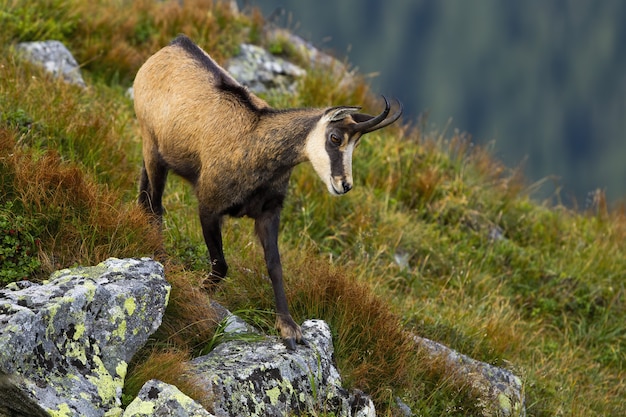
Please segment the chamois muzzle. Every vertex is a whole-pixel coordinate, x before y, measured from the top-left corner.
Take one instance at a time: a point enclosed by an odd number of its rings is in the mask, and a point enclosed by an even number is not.
[[[363,121],[356,123],[353,127],[354,130],[362,133],[363,134],[371,132],[385,127],[395,122],[402,115],[403,107],[399,100],[395,99],[398,105],[398,109],[392,116],[387,119],[391,107],[389,102],[385,96],[382,96],[385,102],[385,108],[378,116],[370,116],[362,114],[353,116],[355,119],[368,118]]]

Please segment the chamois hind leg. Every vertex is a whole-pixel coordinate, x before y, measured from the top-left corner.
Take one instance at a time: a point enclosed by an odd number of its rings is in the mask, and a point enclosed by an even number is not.
[[[201,203],[199,208],[200,214],[200,219],[204,238],[209,254],[211,261],[211,271],[208,278],[204,282],[205,288],[210,289],[221,281],[226,275],[228,268],[223,251],[223,246],[221,230],[221,216],[213,214],[206,208]]]
[[[160,226],[162,222],[162,217],[164,210],[162,204],[162,199],[168,171],[167,166],[163,163],[159,161],[154,161],[147,165],[144,159],[141,175],[140,184],[140,192],[138,202],[146,212],[154,216],[157,223]]]
[[[259,217],[255,219],[255,230],[261,242],[264,251],[265,259],[269,275],[271,279],[274,293],[277,317],[276,318],[276,327],[280,332],[284,343],[288,349],[295,350],[296,342],[302,344],[307,344],[303,338],[300,327],[293,319],[289,313],[288,306],[283,284],[283,274],[278,245],[278,235],[280,219],[280,206],[271,210],[263,212]]]

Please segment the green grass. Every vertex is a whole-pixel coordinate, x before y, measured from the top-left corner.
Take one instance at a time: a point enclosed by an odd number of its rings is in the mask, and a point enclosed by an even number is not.
[[[283,215],[280,238],[290,306],[297,321],[319,317],[329,322],[334,335],[337,363],[348,386],[371,392],[381,415],[399,415],[394,398],[399,396],[420,415],[470,415],[478,413],[470,394],[434,362],[420,356],[407,335],[411,332],[436,340],[474,358],[507,368],[523,378],[529,416],[623,415],[626,411],[623,400],[626,395],[625,216],[623,208],[606,209],[600,192],[593,211],[582,213],[534,201],[520,171],[505,167],[461,133],[447,130],[431,131],[420,125],[393,127],[368,135],[356,151],[354,163],[355,189],[343,198],[330,197],[308,163],[295,169]],[[0,51],[0,232],[9,222],[17,233],[0,240],[0,271],[8,271],[1,279],[41,278],[55,268],[99,262],[109,256],[140,256],[153,253],[162,242],[135,205],[141,151],[137,123],[125,91],[140,63],[179,32],[187,33],[221,61],[236,52],[240,41],[261,42],[259,13],[235,17],[224,4],[198,0],[193,2],[91,2],[92,13],[84,13],[86,3],[75,0],[23,1],[0,1],[0,40],[5,43],[54,37],[65,42],[82,64],[88,90],[68,85],[23,62],[10,47]],[[207,351],[220,326],[199,286],[208,265],[191,187],[172,176],[166,189],[163,243],[168,254],[164,260],[173,291],[162,327],[132,363],[124,398],[128,402],[146,379],[154,377],[183,384],[184,360]],[[214,296],[234,311],[273,311],[273,299],[261,252],[248,219],[226,221],[224,240],[230,276]],[[380,109],[380,99],[371,95],[364,79],[359,77],[351,87],[341,87],[324,68],[314,68],[302,82],[299,95],[267,97],[276,107],[360,104],[373,113]],[[272,321],[259,312],[248,317],[267,332],[273,332]],[[200,399],[203,391],[189,383],[180,389]]]

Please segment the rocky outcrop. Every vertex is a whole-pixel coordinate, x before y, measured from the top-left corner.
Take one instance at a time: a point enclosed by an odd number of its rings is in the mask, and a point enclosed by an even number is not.
[[[24,282],[11,284],[0,291],[0,370],[4,375],[0,384],[0,401],[8,411],[7,415],[32,415],[20,412],[25,406],[43,409],[54,415],[100,416],[121,406],[121,394],[128,362],[160,324],[168,299],[170,287],[165,280],[162,265],[147,258],[121,260],[112,258],[96,266],[62,270],[53,274],[49,281],[39,284]],[[12,405],[17,391],[24,404],[17,408]]]
[[[482,415],[486,417],[495,416],[509,416],[522,417],[526,416],[525,407],[525,400],[522,382],[519,377],[504,369],[482,362],[475,360],[457,352],[437,342],[422,337],[414,336],[414,340],[419,348],[430,357],[441,362],[444,366],[447,376],[463,383],[475,395],[477,408],[482,410]]]
[[[61,42],[54,40],[30,42],[19,43],[16,48],[22,52],[25,57],[34,64],[43,66],[49,72],[56,76],[62,77],[66,81],[70,83],[85,87],[86,85],[83,79],[77,62],[69,50]]]
[[[96,266],[67,269],[56,272],[44,283],[36,284],[25,281],[13,283],[0,290],[0,416],[147,416],[152,415],[211,416],[204,408],[174,387],[158,381],[149,381],[124,412],[121,408],[121,394],[128,362],[160,324],[168,301],[170,287],[165,280],[162,265],[150,259],[111,259]],[[321,321],[308,321],[301,326],[309,344],[289,352],[278,337],[268,337],[258,334],[253,338],[247,337],[254,329],[216,303],[211,303],[223,323],[224,340],[211,354],[193,360],[193,378],[203,384],[211,394],[210,400],[217,416],[252,415],[282,415],[286,412],[330,412],[338,416],[375,416],[371,398],[359,392],[349,392],[342,388],[339,374],[333,363],[332,337],[327,324]]]
[[[232,341],[221,344],[209,354],[195,359],[192,363],[195,370],[193,377],[209,389],[214,402],[213,411],[217,416],[276,416],[327,413],[338,416],[375,416],[374,406],[370,398],[361,392],[349,392],[342,387],[341,378],[333,363],[333,349],[331,333],[327,324],[320,320],[309,320],[302,324],[302,332],[309,346],[300,346],[294,351],[288,350],[277,336],[256,342]]]
[[[11,284],[0,290],[0,416],[122,416],[121,395],[128,362],[160,324],[168,300],[169,290],[161,265],[150,259],[112,259],[93,267],[82,267],[58,271],[44,284],[35,284],[24,281]],[[209,393],[215,416],[307,414],[329,413],[338,416],[375,416],[374,405],[368,396],[360,392],[349,392],[342,387],[341,378],[333,362],[333,348],[330,330],[324,321],[308,320],[301,327],[309,346],[298,346],[296,351],[288,351],[278,337],[246,337],[255,330],[214,302],[213,307],[223,320],[224,341],[209,354],[192,360],[190,378],[200,382]],[[444,365],[446,374],[468,386],[484,416],[525,416],[523,388],[519,378],[507,371],[472,359],[433,341],[415,336],[416,345],[424,352]],[[124,417],[150,415],[209,416],[208,412],[175,388],[157,381],[150,381],[124,413]]]
[[[241,44],[239,54],[230,60],[226,68],[229,73],[239,82],[257,94],[274,91],[295,93],[297,84],[297,80],[306,74],[305,70],[279,57],[275,57],[264,49],[258,46],[247,44]]]
[[[297,53],[308,61],[308,65],[312,68],[320,67],[331,73],[335,81],[338,85],[337,89],[348,88],[355,82],[355,71],[350,70],[348,66],[343,62],[328,54],[323,52],[317,48],[311,43],[285,29],[278,27],[270,26],[264,31],[265,42],[269,44],[285,42],[291,46]]]

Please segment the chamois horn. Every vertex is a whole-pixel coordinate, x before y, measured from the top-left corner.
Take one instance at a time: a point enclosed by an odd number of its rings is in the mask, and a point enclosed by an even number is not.
[[[403,107],[400,101],[396,99],[395,100],[398,104],[398,110],[388,119],[386,119],[390,110],[390,104],[386,97],[382,96],[385,102],[385,108],[378,116],[371,116],[363,114],[353,115],[353,119],[364,119],[353,126],[353,130],[361,132],[364,134],[383,128],[393,123],[402,115]]]

